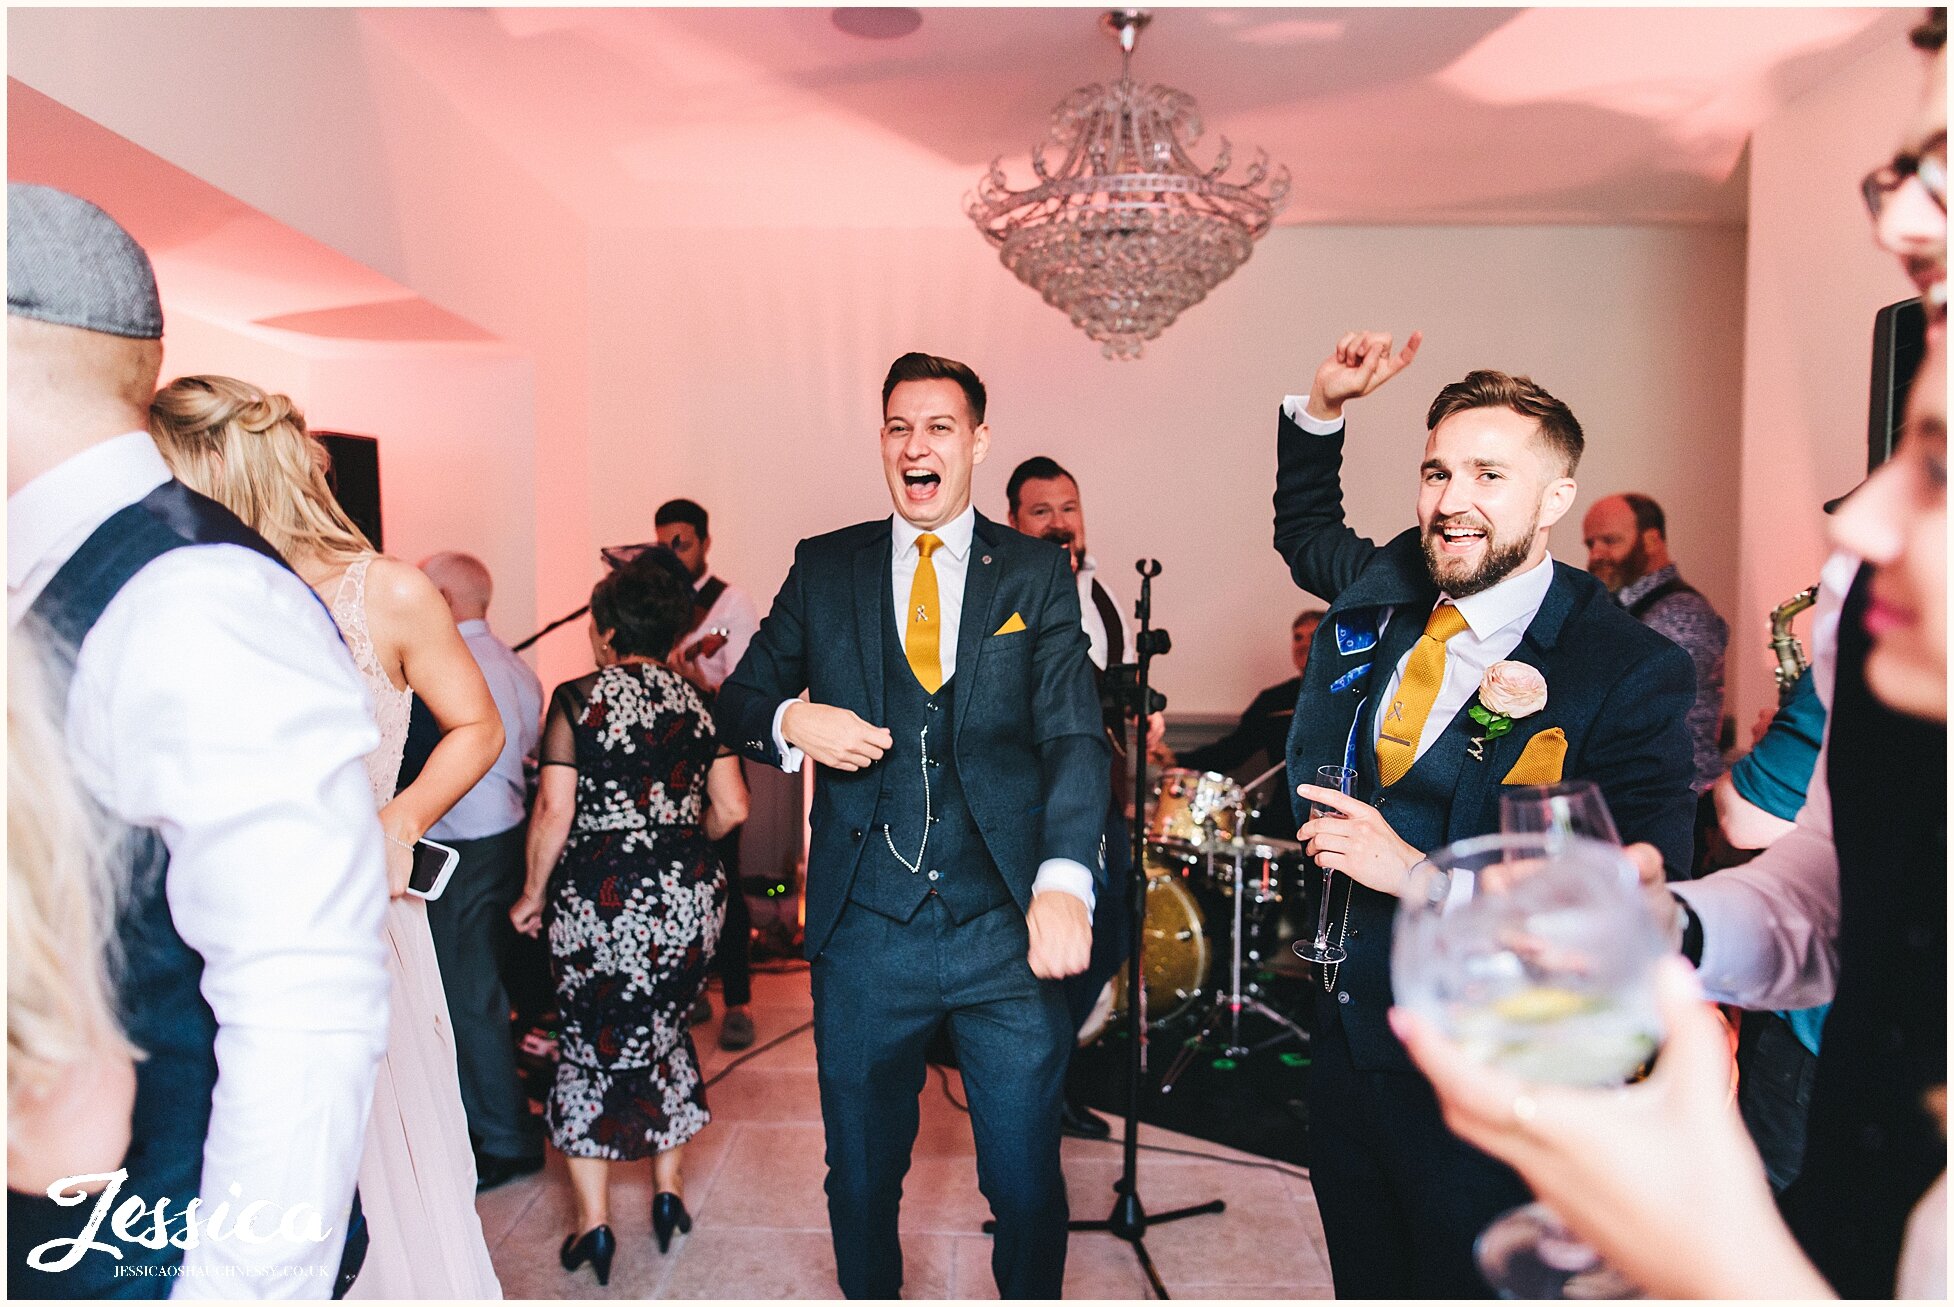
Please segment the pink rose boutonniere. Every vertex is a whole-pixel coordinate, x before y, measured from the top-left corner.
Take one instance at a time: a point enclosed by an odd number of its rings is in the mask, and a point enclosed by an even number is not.
[[[1535,714],[1545,706],[1548,697],[1545,677],[1537,668],[1525,663],[1510,660],[1493,663],[1484,673],[1476,702],[1468,710],[1468,714],[1485,732],[1472,740],[1470,750],[1475,759],[1483,760],[1483,745],[1490,740],[1496,740],[1511,730],[1514,719]]]

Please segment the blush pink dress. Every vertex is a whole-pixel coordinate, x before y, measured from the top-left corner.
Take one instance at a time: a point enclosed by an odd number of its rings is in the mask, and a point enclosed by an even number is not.
[[[459,1087],[455,1045],[423,900],[407,894],[390,902],[383,927],[392,1000],[387,1049],[380,1065],[357,1182],[371,1242],[362,1268],[348,1299],[501,1299],[474,1201],[476,1174]],[[396,688],[376,658],[366,620],[365,585],[370,556],[353,563],[341,581],[330,608],[370,692],[381,736],[380,746],[365,758],[377,807],[393,798],[407,738],[412,691]]]

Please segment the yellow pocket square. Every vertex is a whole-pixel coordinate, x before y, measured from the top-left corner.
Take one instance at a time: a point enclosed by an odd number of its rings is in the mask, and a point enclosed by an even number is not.
[[[1020,613],[1014,611],[998,630],[994,632],[994,636],[1000,636],[1026,630],[1027,626]]]
[[[1501,782],[1506,785],[1551,785],[1561,781],[1568,740],[1560,727],[1552,727],[1538,733],[1529,740],[1520,757]]]

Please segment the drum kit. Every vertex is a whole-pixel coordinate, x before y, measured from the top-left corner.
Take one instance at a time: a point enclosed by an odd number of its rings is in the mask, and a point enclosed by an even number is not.
[[[1296,841],[1251,835],[1248,796],[1284,769],[1279,765],[1245,786],[1220,773],[1173,769],[1160,773],[1146,823],[1143,1009],[1150,1032],[1200,1019],[1196,1034],[1184,1044],[1159,1086],[1165,1094],[1204,1048],[1215,1046],[1224,1057],[1238,1058],[1292,1039],[1307,1045],[1308,1035],[1295,1021],[1272,1006],[1260,978],[1267,971],[1293,973],[1296,964],[1282,945],[1291,929],[1284,908],[1300,904],[1309,863]],[[1124,1018],[1126,988],[1122,971],[1080,1031],[1080,1044],[1092,1042],[1116,1017]],[[1242,1018],[1252,1014],[1275,1024],[1274,1034],[1253,1045],[1242,1042]]]

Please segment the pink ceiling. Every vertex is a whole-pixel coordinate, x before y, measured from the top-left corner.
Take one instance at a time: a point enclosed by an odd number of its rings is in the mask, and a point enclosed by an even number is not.
[[[1142,39],[1134,74],[1193,93],[1207,118],[1206,150],[1227,134],[1241,157],[1258,144],[1292,169],[1296,183],[1285,222],[1737,223],[1744,219],[1743,148],[1752,128],[1832,71],[1905,31],[1916,9],[1352,9],[1161,9]],[[991,157],[1002,154],[1015,181],[1052,105],[1074,86],[1117,75],[1117,52],[1089,9],[924,9],[921,30],[896,40],[869,41],[839,32],[825,7],[796,9],[398,9],[365,11],[362,26],[595,224],[626,226],[953,226],[963,223],[960,200]]]
[[[256,330],[296,346],[309,340],[485,344],[497,338],[358,262],[295,231],[11,77],[7,100],[8,178],[52,185],[89,199],[115,216],[150,253],[167,307],[246,331]]]

